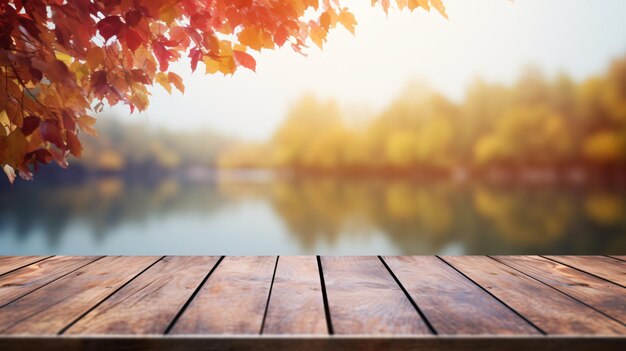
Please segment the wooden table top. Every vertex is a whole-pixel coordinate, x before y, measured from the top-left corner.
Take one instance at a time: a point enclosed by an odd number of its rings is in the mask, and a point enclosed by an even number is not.
[[[111,256],[97,257],[75,256],[0,256],[0,350],[42,349],[251,349],[378,349],[399,348],[406,350],[444,349],[605,349],[626,350],[626,256],[321,256]]]

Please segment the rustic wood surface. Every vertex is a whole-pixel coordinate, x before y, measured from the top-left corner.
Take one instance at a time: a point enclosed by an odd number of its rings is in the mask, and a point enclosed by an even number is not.
[[[81,267],[98,259],[98,257],[78,257],[58,256],[36,262],[16,271],[6,274],[0,278],[0,307],[5,305],[15,300],[68,274]]]
[[[568,335],[585,335],[589,334],[608,335],[626,335],[626,327],[567,295],[529,277],[491,258],[482,256],[468,256],[464,257],[444,257],[445,260],[467,275],[471,279],[483,287],[497,298],[522,315],[530,322],[547,334]]]
[[[577,269],[597,276],[620,285],[626,288],[626,271],[625,266],[626,262],[609,257],[595,256],[545,256],[548,258],[555,261],[572,267]]]
[[[481,335],[539,334],[538,330],[534,328],[505,305],[495,299],[485,291],[438,258],[433,256],[405,256],[403,257],[384,257],[385,261],[439,334]]]
[[[319,257],[313,256],[275,257],[210,257],[206,256],[124,257],[33,256],[29,257],[0,257],[0,350],[76,350],[81,349],[106,350],[225,349],[270,350],[296,348],[302,350],[334,349],[338,350],[399,348],[405,350],[452,349],[626,350],[626,261],[623,256],[488,256]]]
[[[82,318],[74,325],[65,332],[68,334],[163,334],[175,317],[210,270],[218,262],[219,257],[207,257],[196,256],[192,257],[167,257],[161,260],[141,275]]]
[[[84,313],[112,294],[117,289],[159,258],[152,257],[105,257],[96,261],[17,300],[5,306],[0,309],[0,334],[19,334],[42,335],[57,334],[72,323]]]
[[[398,335],[407,334],[429,334],[430,332],[425,322],[419,314],[382,263],[377,257],[352,256],[354,257],[322,257],[321,262],[325,283],[332,327],[335,334],[359,334],[363,335],[392,334]]]
[[[0,258],[0,275],[2,275],[18,269],[24,267],[38,261],[45,260],[48,256],[5,256]]]
[[[324,335],[329,333],[327,326],[319,272],[316,256],[305,256],[293,257],[283,256],[279,258],[263,329],[262,334],[301,334]]]
[[[537,256],[498,256],[496,259],[526,274],[543,283],[574,298],[619,321],[623,324],[626,323],[626,304],[624,300],[624,288],[612,283],[556,262]]]
[[[170,334],[256,334],[260,333],[277,257],[268,257],[246,256],[244,257],[227,257],[223,259],[173,327]]]

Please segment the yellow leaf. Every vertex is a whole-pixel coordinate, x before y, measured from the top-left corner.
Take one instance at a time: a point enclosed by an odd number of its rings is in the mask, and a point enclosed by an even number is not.
[[[323,29],[317,25],[316,24],[311,26],[310,31],[310,37],[313,42],[321,49],[323,49],[323,44],[327,35],[327,32]]]
[[[427,11],[430,11],[430,7],[429,0],[416,0],[418,4],[419,7],[421,7]]]
[[[168,77],[168,75],[163,72],[158,72],[160,73],[157,73],[155,78],[156,82],[160,84],[170,95],[171,93],[171,86]]]
[[[232,56],[233,52],[232,43],[229,41],[225,40],[221,40],[219,44],[220,50],[220,56]]]
[[[132,96],[131,97],[131,103],[135,105],[139,110],[140,111],[144,111],[148,106],[149,102],[147,94],[143,91],[141,90],[136,90]]]
[[[214,74],[218,72],[219,70],[219,62],[209,57],[205,57],[204,56],[203,61],[205,64],[206,70],[206,74]]]
[[[443,0],[430,0],[430,2],[431,6],[437,10],[441,15],[447,19],[448,17],[445,11],[445,7],[442,1]]]
[[[221,57],[219,61],[219,70],[225,75],[234,73],[236,69],[236,64],[234,59],[232,55],[227,57]]]
[[[353,14],[344,9],[339,15],[338,19],[341,24],[349,31],[353,34],[354,34],[356,24],[357,24],[356,20]]]
[[[8,127],[12,124],[11,123],[5,110],[1,111],[0,112],[0,137],[5,136],[10,132],[10,128]]]
[[[55,51],[55,56],[56,58],[64,63],[68,66],[70,65],[72,61],[73,61],[72,56],[69,55],[58,51]]]

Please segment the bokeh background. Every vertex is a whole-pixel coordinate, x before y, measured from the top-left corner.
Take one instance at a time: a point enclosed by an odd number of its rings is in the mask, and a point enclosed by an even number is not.
[[[71,160],[68,170],[53,166],[43,168],[32,182],[0,183],[0,254],[569,254],[623,254],[626,250],[626,21],[626,2],[619,0],[475,1],[447,0],[449,21],[434,14],[391,11],[388,17],[362,0],[349,3],[359,22],[355,37],[342,30],[331,34],[323,52],[311,46],[305,57],[287,49],[257,54],[257,72],[243,71],[227,77],[191,74],[187,61],[176,65],[186,82],[186,95],[172,95],[155,86],[148,112],[130,115],[126,107],[110,108],[98,116],[98,138],[84,136],[83,158]]]

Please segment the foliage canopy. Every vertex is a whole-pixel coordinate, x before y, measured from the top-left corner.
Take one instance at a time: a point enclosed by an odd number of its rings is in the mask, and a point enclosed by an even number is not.
[[[326,40],[328,32],[339,24],[354,33],[356,21],[352,13],[337,0],[17,0],[0,3],[0,124],[0,164],[11,181],[15,178],[14,168],[24,179],[31,179],[39,164],[54,162],[66,168],[68,155],[81,156],[82,146],[78,137],[79,131],[95,136],[95,119],[88,113],[102,111],[104,103],[128,105],[131,111],[148,108],[150,92],[147,87],[157,83],[171,93],[172,86],[184,93],[182,78],[170,70],[170,64],[187,55],[193,72],[202,61],[207,73],[233,74],[239,66],[255,70],[256,62],[250,52],[290,45],[298,53],[305,49],[309,40],[321,48]],[[401,9],[435,9],[446,17],[442,0],[396,0],[396,6]],[[372,5],[379,5],[386,13],[390,6],[390,0],[372,0]]]

